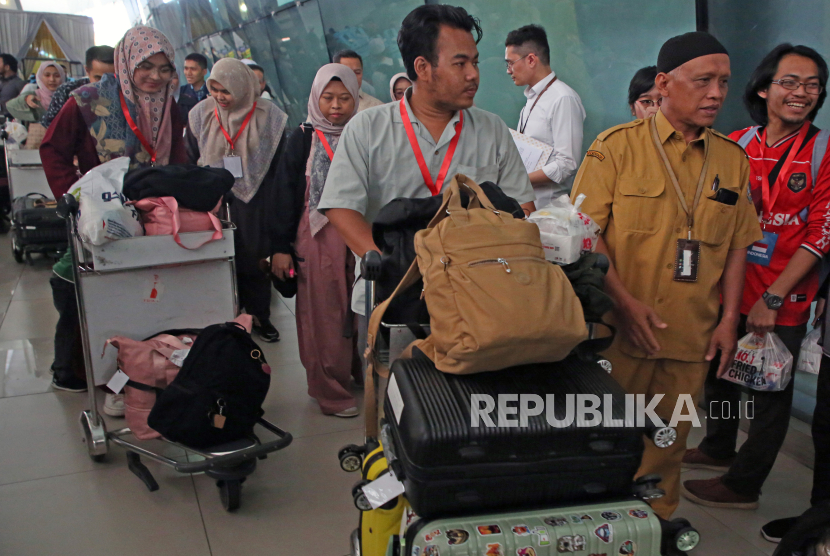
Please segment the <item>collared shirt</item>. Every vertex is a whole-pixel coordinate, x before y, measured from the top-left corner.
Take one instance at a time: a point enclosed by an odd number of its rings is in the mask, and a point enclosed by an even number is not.
[[[345,127],[332,162],[318,209],[344,208],[357,211],[371,224],[379,210],[393,199],[401,197],[416,198],[430,197],[431,192],[425,184],[402,120],[399,103],[395,102],[356,115]],[[456,173],[463,173],[478,183],[489,181],[498,184],[505,193],[520,203],[532,202],[535,197],[522,161],[508,128],[498,116],[475,107],[464,110],[463,128],[444,184],[445,188]],[[414,114],[406,96],[405,105],[431,176],[436,179],[460,119],[458,112],[453,116],[437,142]],[[363,288],[360,282],[354,289],[352,306],[356,313],[363,314],[364,308],[361,304]]]
[[[76,89],[90,83],[88,76],[83,78],[61,84],[53,95],[48,109],[42,118],[40,123],[44,128],[48,128],[61,109],[67,101],[71,93]]]
[[[579,95],[560,79],[556,79],[545,92],[545,88],[557,76],[552,72],[532,87],[527,87],[523,93],[527,98],[525,106],[520,114],[518,130],[535,139],[553,147],[547,163],[542,169],[546,176],[554,183],[534,186],[538,200],[537,209],[547,204],[554,198],[563,194],[570,194],[582,152],[583,124],[586,114]]]
[[[359,100],[358,113],[370,108],[384,104],[383,102],[361,90],[359,92]]]
[[[26,84],[20,77],[15,74],[10,78],[0,77],[0,113],[5,114],[6,113],[6,102],[18,97]]]
[[[660,111],[655,115],[658,134],[690,208],[693,204],[699,176],[703,166],[705,141],[709,141],[710,160],[699,205],[695,211],[692,238],[701,241],[697,282],[680,282],[673,280],[677,240],[687,238],[687,218],[651,137],[650,120],[637,120],[608,130],[599,135],[587,153],[576,177],[572,198],[586,194],[581,210],[593,218],[601,228],[613,263],[624,286],[635,298],[653,308],[668,327],[652,330],[663,349],[654,357],[701,363],[718,320],[719,302],[719,284],[729,250],[744,249],[762,237],[755,209],[747,194],[750,170],[746,156],[738,144],[707,128],[688,145]],[[717,175],[721,189],[730,189],[739,195],[736,205],[730,206],[713,200],[711,187]],[[621,338],[617,343],[623,352],[636,357],[648,356]]]
[[[763,215],[768,220],[765,231],[776,234],[777,240],[772,251],[767,247],[759,246],[765,256],[769,256],[768,266],[762,266],[748,260],[741,312],[746,316],[762,295],[780,276],[797,250],[805,249],[821,260],[830,250],[830,208],[830,165],[812,161],[813,149],[819,129],[811,126],[799,151],[795,155],[770,214]],[[759,216],[762,211],[762,174],[767,173],[771,187],[779,176],[781,159],[786,159],[801,129],[762,150],[761,145],[762,128],[757,130],[745,149],[751,165],[751,197]],[[820,265],[816,265],[784,298],[784,303],[777,313],[776,325],[797,326],[806,323],[810,317],[812,303],[819,289],[818,272]],[[729,135],[734,140],[738,140],[750,129],[743,129]],[[820,164],[816,182],[813,183],[812,167],[813,163]],[[830,157],[825,155],[826,162]]]

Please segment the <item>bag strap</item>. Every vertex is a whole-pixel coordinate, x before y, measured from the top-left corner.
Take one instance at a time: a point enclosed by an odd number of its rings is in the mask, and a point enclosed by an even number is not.
[[[174,197],[170,196],[158,197],[158,200],[170,210],[172,216],[174,232],[173,235],[175,241],[179,246],[190,250],[197,249],[209,242],[223,238],[221,223],[215,214],[211,211],[206,212],[210,220],[214,230],[213,235],[208,239],[193,247],[185,246],[181,241],[179,233],[181,226],[178,203]]]
[[[741,136],[737,142],[741,147],[745,150],[748,145],[751,141],[760,127],[761,126],[752,126]]]

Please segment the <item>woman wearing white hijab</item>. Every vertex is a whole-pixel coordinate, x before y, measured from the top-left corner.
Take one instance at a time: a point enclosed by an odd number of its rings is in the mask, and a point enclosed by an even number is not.
[[[235,198],[231,204],[231,217],[236,226],[235,247],[240,307],[255,318],[255,329],[264,341],[273,342],[279,340],[279,333],[270,321],[271,282],[268,276],[259,269],[259,261],[273,254],[272,224],[277,182],[275,176],[282,149],[287,115],[273,103],[259,100],[260,85],[256,76],[243,62],[226,57],[215,64],[207,81],[207,86],[211,96],[196,105],[190,112],[187,139],[188,152],[191,162],[204,166],[225,167],[237,177],[232,191]]]
[[[296,317],[301,361],[306,369],[309,395],[317,400],[323,413],[340,417],[353,417],[358,415],[356,400],[350,390],[352,376],[362,382],[362,372],[356,350],[356,338],[353,332],[354,316],[350,309],[351,287],[353,282],[355,260],[339,233],[316,208],[321,197],[332,159],[345,124],[357,113],[359,102],[359,88],[354,71],[341,64],[328,64],[319,69],[313,83],[308,103],[309,122],[290,134],[277,176],[284,191],[280,196],[280,204],[293,207],[295,216],[288,220],[277,219],[277,253],[272,258],[272,272],[280,279],[290,278],[293,270],[297,271]],[[294,270],[292,242],[296,251],[298,268]]]
[[[400,99],[404,96],[405,92],[412,84],[406,73],[398,73],[391,78],[390,83],[390,97],[392,102],[400,101]]]

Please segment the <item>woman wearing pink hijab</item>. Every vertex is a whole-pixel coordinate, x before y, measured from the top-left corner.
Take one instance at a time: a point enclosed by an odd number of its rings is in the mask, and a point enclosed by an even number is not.
[[[316,208],[321,197],[332,159],[344,127],[357,111],[359,102],[357,78],[351,69],[341,64],[329,64],[320,68],[313,83],[308,103],[309,123],[294,130],[290,136],[278,170],[278,178],[283,190],[279,198],[280,208],[291,207],[294,213],[288,218],[276,218],[277,233],[276,254],[272,255],[272,272],[279,279],[289,279],[292,272],[297,272],[296,318],[301,361],[306,369],[309,395],[316,399],[323,413],[340,417],[356,417],[358,413],[356,401],[351,391],[352,376],[362,384],[362,372],[356,349],[353,314],[350,309],[351,289],[354,278],[355,259],[338,232]],[[296,268],[292,256],[295,251],[297,263]]]
[[[183,139],[183,124],[179,120],[173,97],[174,50],[167,38],[158,30],[143,26],[137,26],[129,30],[115,48],[115,74],[105,74],[99,82],[76,89],[49,127],[40,149],[45,173],[52,192],[57,199],[67,192],[83,173],[114,158],[129,157],[131,169],[153,165],[182,164],[188,162]],[[54,302],[61,316],[56,331],[53,388],[76,392],[87,390],[85,382],[75,376],[72,360],[73,351],[80,350],[80,333],[71,268],[71,253],[53,267],[52,285]],[[123,396],[107,394],[103,411],[110,416],[124,416]]]
[[[46,61],[41,63],[36,75],[36,85],[31,84],[26,86],[18,97],[8,102],[7,107],[10,114],[16,119],[27,124],[34,122],[39,122],[49,107],[53,93],[59,86],[65,82],[66,76],[64,68],[55,61]]]

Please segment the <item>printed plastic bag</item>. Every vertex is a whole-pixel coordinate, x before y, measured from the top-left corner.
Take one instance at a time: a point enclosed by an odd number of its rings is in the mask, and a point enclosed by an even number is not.
[[[738,349],[732,364],[720,378],[760,391],[782,391],[787,387],[792,375],[793,357],[776,333],[759,334],[749,333],[738,342]]]
[[[816,328],[806,335],[801,344],[800,355],[797,363],[796,370],[818,375],[821,362],[823,348],[817,344],[821,337],[821,328]]]
[[[10,121],[5,122],[5,130],[8,137],[5,141],[6,145],[9,149],[19,149],[23,143],[27,140],[28,134],[26,127],[18,122]]]
[[[145,235],[138,211],[132,206],[125,206],[126,200],[122,193],[123,179],[129,168],[130,157],[119,157],[94,168],[88,172],[70,189],[70,193],[79,199],[80,206],[78,227],[82,240],[97,246],[112,240],[122,239]]]
[[[572,206],[568,195],[563,195],[555,199],[548,205],[534,212],[527,219],[539,227],[541,241],[544,248],[546,260],[563,265],[571,264],[577,261],[583,253],[594,251],[600,230],[599,226],[588,216],[578,211],[585,198],[585,194],[580,194],[576,200],[576,204]]]

